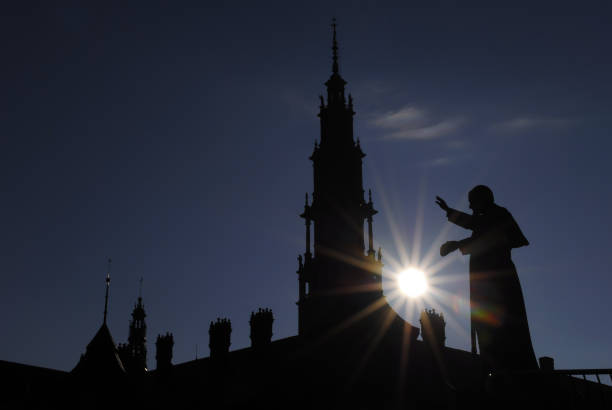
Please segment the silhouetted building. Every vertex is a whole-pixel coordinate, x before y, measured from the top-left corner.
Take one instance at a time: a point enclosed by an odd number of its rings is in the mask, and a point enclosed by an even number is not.
[[[115,343],[107,326],[107,321],[108,303],[110,284],[110,273],[107,273],[106,279],[105,302],[103,321],[101,327],[87,346],[86,350],[73,370],[72,373],[82,378],[94,379],[105,378],[111,380],[115,378],[125,376],[126,370],[120,358],[119,351]]]
[[[119,351],[105,322],[103,324],[87,346],[86,351],[81,357],[78,363],[72,371],[75,375],[86,377],[106,377],[111,378],[123,375],[127,372],[120,358]]]
[[[421,314],[422,341],[418,340],[419,329],[406,322],[391,309],[382,291],[382,252],[373,248],[373,217],[376,213],[370,191],[366,202],[362,176],[363,151],[353,134],[354,103],[351,95],[345,96],[346,81],[340,75],[335,25],[332,46],[332,73],[326,84],[328,98],[320,97],[319,115],[322,133],[310,157],[313,165],[314,187],[311,203],[307,194],[302,216],[305,222],[305,252],[298,257],[298,335],[272,341],[274,317],[270,309],[260,309],[249,316],[251,347],[230,351],[232,326],[230,319],[218,319],[209,325],[210,357],[172,365],[173,334],[159,335],[156,341],[156,371],[146,370],[146,330],[144,305],[140,296],[132,314],[128,343],[117,349],[106,323],[110,279],[107,275],[104,321],[71,374],[0,361],[0,374],[16,375],[16,393],[0,399],[11,405],[31,404],[36,407],[79,408],[139,407],[157,409],[394,409],[413,408],[442,409],[464,408],[475,409],[524,404],[535,395],[534,403],[562,409],[578,402],[577,408],[589,408],[603,399],[612,402],[611,390],[605,385],[595,399],[583,398],[591,387],[588,381],[577,381],[567,373],[554,373],[552,359],[546,362],[548,372],[498,376],[485,374],[483,364],[478,355],[445,346],[445,320],[432,309]],[[54,395],[47,395],[45,387],[53,386]],[[84,383],[93,376],[97,384]]]

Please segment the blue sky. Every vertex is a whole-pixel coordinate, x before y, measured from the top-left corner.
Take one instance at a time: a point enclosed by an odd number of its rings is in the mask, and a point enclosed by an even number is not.
[[[476,183],[490,185],[498,203],[511,211],[531,244],[512,253],[523,288],[536,356],[554,356],[558,368],[610,367],[609,293],[612,286],[608,256],[612,195],[609,180],[611,81],[611,7],[605,2],[517,2],[357,2],[311,3],[236,2],[211,5],[204,2],[62,3],[24,2],[3,10],[0,27],[4,57],[0,79],[0,182],[3,187],[0,240],[3,338],[0,342],[0,359],[71,370],[102,321],[106,258],[113,258],[109,324],[116,341],[126,341],[129,315],[138,294],[138,278],[144,277],[143,293],[149,329],[149,367],[154,367],[154,340],[157,333],[174,332],[176,363],[208,354],[208,323],[218,317],[229,317],[233,323],[232,348],[248,347],[248,316],[260,306],[274,309],[274,339],[297,333],[297,255],[304,250],[303,196],[312,190],[312,169],[308,157],[318,136],[317,100],[331,71],[331,16],[337,16],[341,72],[355,101],[355,132],[365,153],[364,181],[379,212],[374,221],[375,243],[382,248],[387,272],[422,259],[446,240],[461,238],[469,234],[449,225],[433,199],[439,194],[453,206],[467,210],[467,193]],[[425,302],[448,317],[447,345],[468,350],[467,259],[455,254],[433,277],[439,296]],[[418,326],[415,315],[405,318]]]

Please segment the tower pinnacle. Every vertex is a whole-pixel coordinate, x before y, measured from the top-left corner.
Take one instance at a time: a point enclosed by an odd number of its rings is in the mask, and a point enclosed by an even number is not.
[[[333,57],[332,72],[335,74],[339,74],[338,55],[338,49],[336,33],[336,19],[335,16],[332,20],[333,38],[332,49],[333,53]]]
[[[325,84],[327,86],[328,96],[328,106],[344,107],[346,103],[344,93],[344,87],[346,83],[339,73],[338,52],[338,46],[336,29],[337,25],[334,17],[331,24],[333,37],[332,44],[332,73],[329,79]],[[323,100],[322,102],[322,108],[324,107]]]
[[[105,305],[104,309],[103,324],[106,324],[107,319],[108,303],[109,294],[110,280],[110,270],[112,261],[109,257],[108,262],[108,267],[106,279]]]

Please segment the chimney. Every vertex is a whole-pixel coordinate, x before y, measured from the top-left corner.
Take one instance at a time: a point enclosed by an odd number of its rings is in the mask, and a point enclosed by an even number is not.
[[[421,332],[423,340],[428,346],[437,348],[445,346],[445,323],[443,315],[435,311],[435,309],[425,309],[421,312],[420,319],[422,332]]]
[[[543,371],[552,372],[554,369],[554,359],[551,357],[543,356],[539,358],[540,369]]]
[[[157,370],[162,371],[169,370],[172,366],[172,360],[173,348],[174,342],[172,333],[167,332],[165,335],[158,335],[156,342],[156,363]]]
[[[256,349],[264,347],[270,344],[273,333],[272,332],[272,325],[274,320],[272,312],[270,309],[265,309],[259,308],[257,312],[252,312],[250,318],[250,336],[252,348]]]
[[[209,328],[209,338],[210,358],[224,357],[227,356],[231,342],[230,343],[231,331],[231,323],[229,319],[223,318],[217,318],[216,322],[211,322]]]

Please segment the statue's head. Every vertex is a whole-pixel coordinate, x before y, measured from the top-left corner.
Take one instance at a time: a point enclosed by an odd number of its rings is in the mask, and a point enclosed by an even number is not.
[[[484,185],[478,185],[469,192],[468,197],[470,205],[468,206],[476,213],[482,213],[491,207],[494,203],[494,198],[492,190],[488,187]]]

